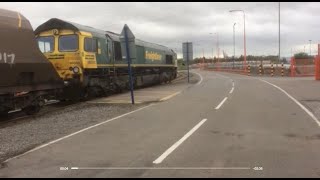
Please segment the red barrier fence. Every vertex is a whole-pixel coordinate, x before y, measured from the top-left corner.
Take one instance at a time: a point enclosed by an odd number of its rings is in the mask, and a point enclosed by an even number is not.
[[[242,67],[242,66],[234,68],[230,67],[224,67],[217,63],[215,64],[206,64],[201,67],[203,67],[202,69],[210,71],[214,71],[227,72],[240,74],[244,74],[247,75],[247,70]]]
[[[315,80],[320,80],[320,57],[318,54],[315,59]]]
[[[292,77],[302,77],[315,76],[315,59],[297,59],[293,57],[292,56],[290,63],[291,78]]]
[[[318,44],[318,54],[315,58],[315,80],[320,80],[320,44]]]

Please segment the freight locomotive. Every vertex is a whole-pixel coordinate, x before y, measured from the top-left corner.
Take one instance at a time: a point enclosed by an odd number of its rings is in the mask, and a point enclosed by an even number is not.
[[[28,114],[32,114],[37,113],[44,104],[46,100],[54,99],[59,100],[75,100],[84,99],[90,96],[99,96],[129,88],[129,83],[127,62],[121,54],[120,35],[109,31],[105,31],[74,23],[54,18],[49,20],[38,27],[34,32],[30,23],[24,16],[17,12],[0,9],[0,115],[2,116],[12,110],[21,109]],[[137,56],[132,63],[133,81],[135,87],[142,87],[148,85],[163,83],[167,83],[176,78],[177,74],[177,57],[175,52],[167,47],[151,43],[136,39],[136,44],[135,49]]]
[[[63,80],[66,86],[65,92],[66,98],[72,98],[104,95],[110,92],[115,92],[120,91],[129,87],[128,69],[127,61],[123,57],[121,53],[120,35],[109,31],[105,31],[55,18],[53,18],[39,26],[35,31],[39,47],[44,54],[52,64]],[[177,62],[176,53],[172,50],[166,47],[136,39],[135,42],[136,59],[133,60],[132,65],[134,87],[138,87],[158,83],[168,82],[177,77]]]
[[[10,110],[20,109],[24,110],[27,114],[32,114],[38,112],[46,99],[50,99],[56,97],[57,94],[61,93],[63,86],[63,82],[51,63],[46,58],[39,49],[32,27],[29,22],[24,16],[17,12],[0,9],[0,115],[6,115]]]

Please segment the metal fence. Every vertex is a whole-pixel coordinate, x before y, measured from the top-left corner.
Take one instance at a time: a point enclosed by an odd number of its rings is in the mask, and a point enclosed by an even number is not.
[[[276,76],[288,76],[289,74],[290,68],[290,64],[274,64],[270,61],[247,61],[245,67],[243,62],[234,62],[236,63],[230,62],[209,63],[200,64],[197,65],[199,68],[207,70],[219,71],[235,73],[247,75],[262,75],[267,76],[265,75]]]
[[[290,76],[293,77],[302,77],[315,76],[315,59],[296,59],[293,57],[292,56],[290,63]]]

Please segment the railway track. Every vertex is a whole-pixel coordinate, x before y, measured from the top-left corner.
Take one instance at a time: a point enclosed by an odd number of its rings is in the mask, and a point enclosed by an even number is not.
[[[80,103],[82,102],[62,102],[56,101],[54,102],[49,102],[45,104],[45,105],[41,111],[35,115],[27,115],[23,112],[20,110],[18,110],[12,111],[8,113],[8,117],[0,117],[0,128],[10,125],[10,124],[14,124],[22,122],[25,120],[29,119],[31,117],[37,117],[42,116],[49,113],[75,105]]]

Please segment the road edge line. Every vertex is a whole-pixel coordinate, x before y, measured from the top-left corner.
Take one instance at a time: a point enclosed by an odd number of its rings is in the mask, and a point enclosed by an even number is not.
[[[161,99],[158,101],[164,101],[169,99],[181,93],[183,91],[180,91],[176,92]]]
[[[281,91],[285,94],[291,99],[305,111],[318,125],[320,128],[320,123],[319,121],[311,111],[310,111],[297,100],[284,90],[281,88],[265,80],[259,79],[259,80],[269,84],[270,85],[274,86],[275,87]]]
[[[196,72],[192,72],[190,73],[195,73],[196,74],[200,77],[200,81],[199,81],[195,84],[198,85],[202,83],[203,79],[202,75]]]
[[[99,123],[88,127],[75,132],[57,139],[44,144],[36,147],[24,153],[10,158],[2,162],[5,163],[13,159],[15,159],[30,153],[34,151],[38,150],[45,147],[60,141],[75,135],[90,129],[101,125],[112,121],[128,115],[133,113],[144,109],[152,106],[156,104],[150,104],[148,105],[143,107],[135,110],[110,119]]]

